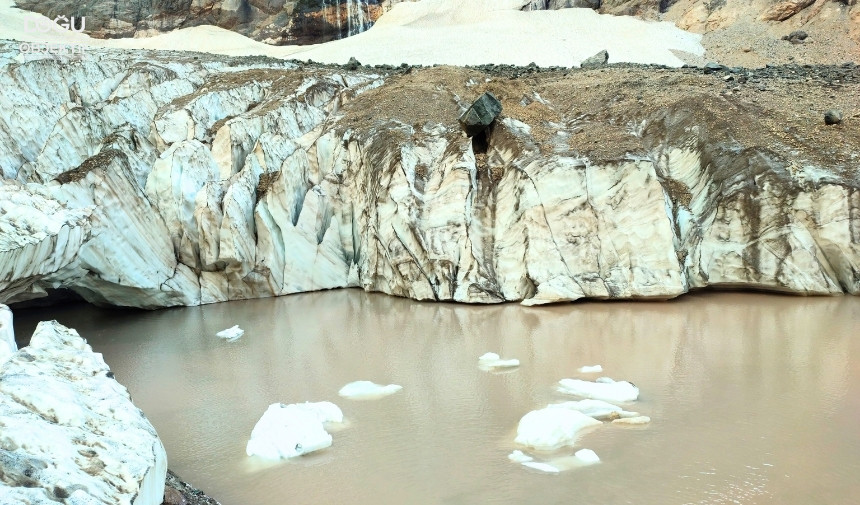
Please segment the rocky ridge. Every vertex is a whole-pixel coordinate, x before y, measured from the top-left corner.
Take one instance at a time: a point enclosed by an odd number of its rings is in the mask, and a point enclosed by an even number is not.
[[[860,222],[857,169],[860,153],[857,111],[860,70],[855,64],[832,67],[719,68],[712,71],[622,65],[583,70],[493,66],[478,68],[341,68],[258,58],[222,58],[184,53],[95,50],[89,60],[68,64],[20,54],[9,44],[0,53],[6,107],[35,112],[2,118],[0,141],[5,147],[0,188],[13,187],[22,198],[50,198],[59,223],[73,215],[88,232],[69,261],[64,243],[50,252],[52,272],[11,271],[0,299],[14,302],[66,287],[95,303],[150,307],[187,305],[353,286],[416,299],[478,303],[513,301],[535,304],[590,298],[669,298],[703,287],[741,287],[808,294],[857,293],[860,289]],[[477,147],[458,129],[457,118],[482,92],[491,91],[503,104],[502,114],[489,132],[487,146]],[[824,126],[823,111],[838,106],[846,115],[842,125]],[[8,251],[23,264],[40,264],[23,244]],[[47,223],[33,235],[46,236]]]

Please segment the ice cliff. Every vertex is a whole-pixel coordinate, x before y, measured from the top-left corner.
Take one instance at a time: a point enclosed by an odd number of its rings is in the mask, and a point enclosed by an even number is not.
[[[807,294],[859,293],[860,289],[860,202],[856,124],[812,128],[789,92],[773,93],[763,102],[757,89],[738,88],[732,97],[722,94],[725,78],[690,70],[623,68],[543,74],[528,70],[515,80],[492,72],[442,67],[393,72],[363,68],[354,71],[257,58],[229,58],[181,53],[91,49],[84,59],[69,63],[18,53],[15,44],[0,44],[0,147],[0,304],[38,297],[55,288],[68,288],[94,303],[155,308],[351,287],[418,299],[482,303],[513,301],[535,304],[590,298],[671,298],[702,287],[742,287]],[[456,121],[473,99],[489,89],[502,100],[504,111],[484,143],[465,138]],[[808,86],[807,99],[814,99],[817,75],[810,69],[805,77],[761,76],[776,87]],[[857,67],[839,70],[843,82],[857,82]]]

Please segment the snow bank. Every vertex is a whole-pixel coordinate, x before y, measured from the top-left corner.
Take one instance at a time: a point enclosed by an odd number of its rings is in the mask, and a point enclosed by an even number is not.
[[[637,400],[639,395],[639,389],[631,383],[626,381],[613,381],[607,378],[601,378],[594,382],[587,381],[576,379],[563,379],[559,381],[558,391],[567,394],[579,396],[586,398],[602,400],[612,402],[629,402]]]
[[[56,42],[79,43],[101,47],[202,51],[231,55],[261,55],[344,64],[353,56],[364,64],[434,64],[471,65],[489,63],[526,65],[532,61],[542,66],[576,66],[583,60],[604,49],[608,51],[611,62],[653,63],[679,67],[683,62],[672,51],[704,55],[700,35],[686,32],[669,23],[646,22],[633,17],[602,15],[590,9],[568,9],[549,11],[519,11],[515,0],[426,0],[400,3],[381,17],[370,30],[352,37],[312,46],[269,46],[233,32],[212,26],[200,26],[178,30],[148,38],[114,39],[93,39],[84,34],[62,29],[48,33],[27,33],[24,21],[40,15],[14,9],[12,0],[0,0],[0,37],[35,42]]]
[[[391,384],[384,386],[368,381],[356,381],[348,384],[339,390],[339,395],[346,398],[353,399],[374,399],[384,397],[396,393],[403,388],[399,385]]]
[[[246,447],[246,453],[250,456],[255,455],[267,459],[284,459],[299,456],[332,446],[332,436],[325,430],[324,423],[344,421],[342,411],[331,402],[318,402],[316,403],[288,404],[272,403],[252,430],[251,437]]]

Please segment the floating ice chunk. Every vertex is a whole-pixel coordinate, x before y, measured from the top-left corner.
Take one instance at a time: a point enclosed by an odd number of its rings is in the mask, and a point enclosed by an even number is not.
[[[309,402],[294,404],[291,405],[315,416],[320,423],[339,423],[343,422],[343,414],[340,408],[332,402],[323,401],[325,402]]]
[[[617,382],[612,379],[608,377],[600,377],[596,379],[595,378],[595,382],[600,383],[606,383],[610,384],[615,382]]]
[[[634,416],[632,417],[623,417],[612,421],[612,424],[641,425],[650,423],[650,417],[646,416]]]
[[[585,464],[594,464],[600,462],[599,458],[595,452],[589,449],[582,449],[574,453],[576,458],[580,461]]]
[[[215,334],[217,337],[225,339],[229,341],[234,341],[238,339],[243,336],[244,332],[238,325],[232,327],[221,331]]]
[[[391,384],[384,386],[368,381],[356,381],[348,384],[341,388],[339,392],[340,396],[351,399],[374,399],[384,397],[400,391],[403,387],[399,385]]]
[[[517,430],[517,435],[515,442],[521,445],[532,447],[539,450],[552,450],[569,445],[573,445],[580,430],[589,426],[598,425],[602,423],[578,411],[567,409],[546,407],[542,409],[529,412],[520,420]]]
[[[579,368],[578,371],[581,373],[599,373],[603,371],[603,369],[601,365],[594,365],[592,366],[584,366]]]
[[[590,417],[601,420],[624,418],[630,418],[640,415],[636,412],[625,411],[620,407],[601,400],[589,399],[579,401],[572,401],[549,405],[548,408],[562,408],[579,411]]]
[[[480,368],[486,370],[497,368],[510,368],[519,366],[520,364],[519,359],[507,359],[505,360],[501,359],[499,355],[495,353],[488,352],[478,358]]]
[[[508,455],[508,459],[514,462],[519,463],[524,463],[528,462],[533,461],[532,457],[527,455],[519,450],[515,450],[510,454]]]
[[[635,401],[639,395],[639,389],[631,383],[626,381],[610,382],[603,381],[593,382],[576,379],[562,379],[559,383],[558,391],[568,394],[594,399],[617,402],[626,402]]]
[[[554,466],[547,463],[543,463],[539,462],[530,461],[522,463],[522,465],[533,469],[548,473],[559,473],[560,469]]]
[[[323,425],[324,421],[343,419],[342,411],[330,402],[283,405],[279,403],[271,404],[252,430],[251,437],[246,447],[246,453],[250,456],[254,455],[269,459],[291,458],[332,446],[332,438]]]

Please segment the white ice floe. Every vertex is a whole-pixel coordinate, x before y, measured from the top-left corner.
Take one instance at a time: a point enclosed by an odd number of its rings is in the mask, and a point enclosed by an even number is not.
[[[394,384],[385,385],[385,386],[374,383],[370,381],[356,381],[348,384],[341,388],[338,394],[343,397],[351,399],[374,399],[388,396],[401,390],[402,386]]]
[[[515,450],[510,454],[508,455],[508,459],[516,463],[524,463],[528,462],[533,461],[533,458],[519,450]]]
[[[592,366],[584,366],[579,368],[578,371],[581,373],[599,373],[603,371],[603,369],[601,365],[594,365]]]
[[[518,359],[501,359],[497,353],[488,352],[478,358],[479,367],[484,370],[488,370],[500,368],[510,368],[517,367],[521,364]]]
[[[560,469],[550,464],[546,463],[531,461],[522,463],[522,465],[533,469],[548,473],[559,473]]]
[[[586,381],[577,379],[563,379],[559,381],[558,391],[568,394],[579,396],[586,398],[615,402],[630,402],[638,399],[639,393],[639,389],[631,383],[626,381],[608,382],[602,378],[595,382]]]
[[[547,407],[542,409],[529,412],[520,420],[517,430],[516,444],[532,447],[539,450],[553,450],[574,444],[579,431],[586,427],[598,425],[603,423],[578,411],[568,409]]]
[[[636,412],[625,411],[620,407],[601,400],[588,399],[577,401],[572,401],[549,405],[548,408],[560,408],[579,411],[588,416],[599,420],[603,420],[615,418],[633,418],[640,415]]]
[[[634,416],[632,417],[623,417],[612,421],[612,424],[641,425],[650,423],[651,419],[647,416]]]
[[[575,453],[575,457],[581,462],[585,464],[594,464],[600,462],[599,458],[595,452],[589,449],[581,449]]]
[[[244,332],[238,325],[232,327],[221,331],[215,334],[217,337],[225,339],[229,341],[234,341],[238,339],[243,336]]]
[[[251,437],[246,447],[246,453],[250,456],[254,455],[268,459],[284,459],[298,456],[332,446],[332,437],[326,430],[323,423],[344,421],[342,411],[331,402],[318,402],[316,403],[291,404],[287,405],[279,403],[271,404],[252,430]]]

